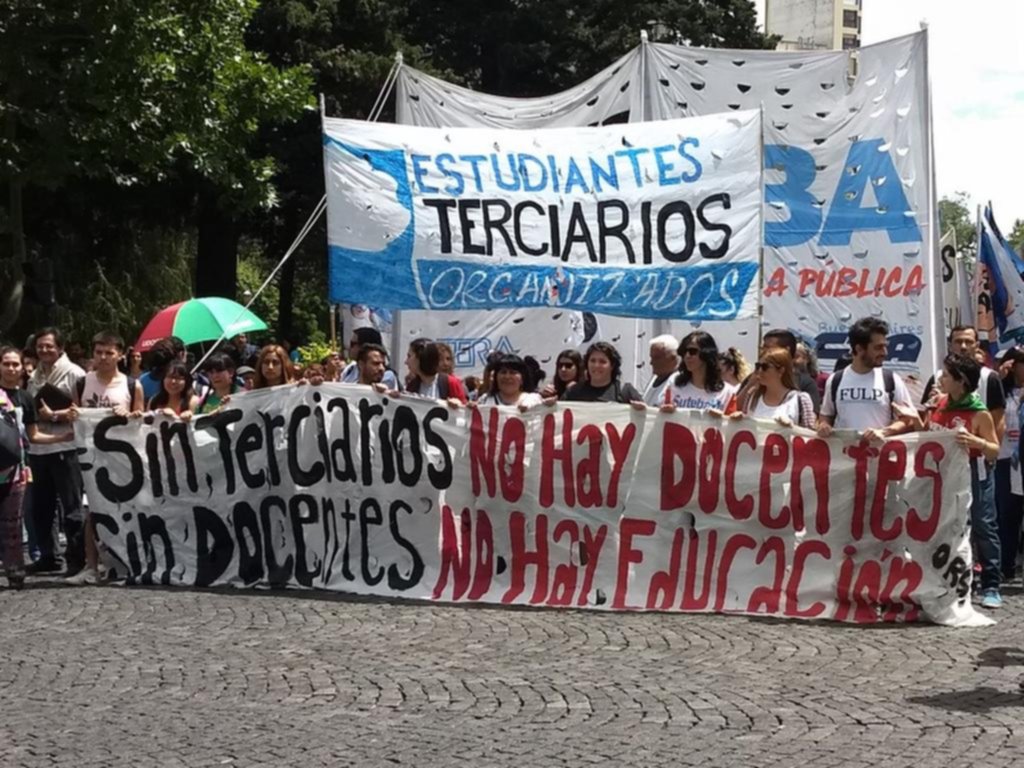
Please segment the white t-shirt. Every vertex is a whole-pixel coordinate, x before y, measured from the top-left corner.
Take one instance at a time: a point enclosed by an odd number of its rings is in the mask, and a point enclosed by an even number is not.
[[[709,392],[696,386],[691,382],[683,386],[679,386],[674,383],[666,388],[663,402],[674,405],[678,408],[701,410],[715,409],[724,411],[738,390],[736,385],[724,384],[723,389],[716,392]],[[675,382],[673,377],[670,381]]]
[[[834,417],[833,428],[863,430],[873,428],[883,428],[894,422],[893,406],[885,389],[883,369],[879,367],[861,375],[848,366],[840,372],[831,374],[825,386],[825,396],[820,412],[822,416]],[[898,375],[894,374],[894,403],[912,407],[911,399],[905,384]],[[833,380],[837,376],[841,376],[837,392],[838,405],[832,401]]]
[[[422,397],[426,398],[435,399],[435,400],[439,398],[439,391],[438,376],[444,374],[437,374],[433,379],[429,385],[424,387],[421,382],[421,387],[418,394]]]
[[[1005,429],[998,456],[999,460],[1011,458],[1019,443],[1021,431],[1019,422],[1020,404],[1020,398],[1024,388],[1014,388],[1006,398],[1005,407]]]
[[[501,405],[530,408],[540,405],[543,401],[540,394],[533,392],[525,392],[520,394],[516,402],[512,403],[507,403],[502,400],[500,394],[493,396],[489,394],[483,396],[477,401],[479,405]]]
[[[801,425],[799,390],[789,390],[781,404],[774,406],[768,405],[762,398],[758,398],[753,409],[749,415],[755,419],[774,420],[783,418],[796,425]]]
[[[654,376],[648,383],[644,391],[643,397],[646,404],[650,406],[656,407],[665,403],[665,392],[672,384],[675,374],[668,374],[660,384],[655,384],[658,377]]]
[[[97,408],[112,409],[120,406],[130,411],[135,392],[129,388],[129,378],[121,373],[116,373],[109,383],[104,383],[99,380],[98,375],[94,370],[86,375],[80,399],[81,406],[87,408]]]

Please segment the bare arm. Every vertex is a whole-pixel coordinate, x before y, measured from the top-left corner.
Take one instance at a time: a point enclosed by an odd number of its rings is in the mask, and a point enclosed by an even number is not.
[[[999,455],[1000,444],[992,416],[988,411],[980,411],[975,413],[972,422],[972,428],[973,434],[962,432],[958,435],[957,442],[966,447],[980,450],[988,461],[995,461]]]
[[[48,445],[66,442],[70,442],[74,440],[74,432],[68,432],[57,435],[45,433],[39,430],[38,424],[33,423],[26,426],[26,430],[30,443],[41,445]]]

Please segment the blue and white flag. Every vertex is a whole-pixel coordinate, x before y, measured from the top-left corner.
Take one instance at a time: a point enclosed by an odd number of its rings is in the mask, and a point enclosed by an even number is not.
[[[979,262],[987,271],[990,308],[998,333],[998,345],[1001,350],[1024,342],[1024,261],[1004,239],[995,222],[990,205],[984,209],[979,229]]]
[[[589,128],[563,128],[523,131],[482,128],[424,128],[335,119],[324,120],[324,155],[327,195],[331,301],[400,309],[469,310],[539,307],[580,310],[633,317],[721,320],[755,317],[758,305],[762,198],[761,124],[759,111],[740,111],[725,115]]]

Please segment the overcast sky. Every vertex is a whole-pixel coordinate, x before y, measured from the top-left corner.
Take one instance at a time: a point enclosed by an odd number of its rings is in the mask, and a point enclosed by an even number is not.
[[[1024,11],[1024,0],[863,0],[862,44],[871,44],[919,30],[920,20],[929,22],[929,50],[935,126],[938,196],[950,196],[957,191],[967,192],[975,205],[991,199],[997,220],[1006,235],[1016,217],[1024,219]],[[764,0],[755,0],[763,24]]]

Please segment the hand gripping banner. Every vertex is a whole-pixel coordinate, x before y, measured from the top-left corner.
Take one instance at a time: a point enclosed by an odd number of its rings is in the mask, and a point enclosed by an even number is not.
[[[289,586],[414,599],[599,609],[735,613],[862,623],[927,620],[956,626],[986,623],[970,606],[971,558],[968,536],[969,466],[952,433],[921,433],[870,447],[847,435],[821,440],[809,432],[749,420],[725,421],[697,412],[662,413],[603,404],[545,407],[523,414],[507,408],[452,409],[433,400],[383,397],[361,386],[330,385],[249,392],[232,399],[232,408],[189,424],[161,419],[130,422],[99,411],[84,411],[76,432],[95,526],[116,572],[131,584]]]
[[[467,310],[549,307],[629,316],[728,320],[755,316],[758,304],[761,216],[761,131],[759,111],[726,115],[605,127],[516,131],[478,128],[434,129],[330,119],[324,121],[331,301],[402,309]]]

